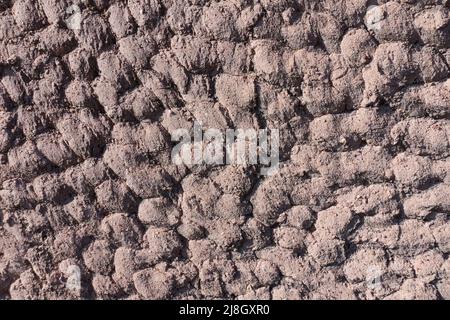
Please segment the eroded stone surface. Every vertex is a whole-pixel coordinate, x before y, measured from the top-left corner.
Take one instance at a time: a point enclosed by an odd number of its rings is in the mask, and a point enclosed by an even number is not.
[[[17,0],[0,2],[0,299],[9,299],[363,299],[450,299],[450,180],[449,171],[450,119],[450,1],[363,1],[310,0],[290,1],[245,0],[221,1],[168,0],[98,1]],[[274,176],[261,177],[257,166],[208,166],[203,168],[179,166],[170,163],[171,133],[178,128],[191,128],[195,120],[207,128],[272,128],[281,130],[280,169]]]

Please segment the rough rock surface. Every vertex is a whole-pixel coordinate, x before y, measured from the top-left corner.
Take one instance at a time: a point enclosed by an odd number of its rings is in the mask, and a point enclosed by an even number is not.
[[[450,299],[450,0],[225,0],[73,0],[0,0],[0,299]],[[178,128],[190,128],[195,120],[210,128],[276,128],[281,132],[280,169],[274,176],[260,176],[258,166],[177,166],[171,163],[171,132]]]

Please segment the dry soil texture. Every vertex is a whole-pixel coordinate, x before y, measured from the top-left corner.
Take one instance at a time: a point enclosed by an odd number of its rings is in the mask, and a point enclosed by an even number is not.
[[[0,297],[6,299],[368,299],[450,299],[450,146],[450,2],[446,0],[367,1],[363,0],[112,0],[0,0]],[[195,119],[208,128],[278,128],[281,134],[280,171],[271,177],[259,176],[259,166],[177,166],[171,163],[171,131],[192,126]]]

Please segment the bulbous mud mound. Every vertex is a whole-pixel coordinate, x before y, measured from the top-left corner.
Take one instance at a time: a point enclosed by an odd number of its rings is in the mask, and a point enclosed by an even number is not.
[[[450,0],[367,1],[363,0],[114,0],[3,0],[0,7],[0,298],[9,299],[378,299],[450,299],[450,157]],[[196,120],[205,128],[271,128],[280,130],[280,169],[273,176],[260,176],[260,165],[184,166],[171,163],[171,133],[178,128],[190,128]]]

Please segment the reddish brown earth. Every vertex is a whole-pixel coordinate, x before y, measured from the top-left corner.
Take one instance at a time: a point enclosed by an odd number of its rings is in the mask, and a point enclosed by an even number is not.
[[[0,299],[450,299],[450,147],[450,1],[444,0],[317,0],[112,0],[0,0]],[[190,128],[195,119],[208,128],[271,128],[281,130],[280,171],[271,177],[260,176],[258,166],[177,166],[171,163],[171,133],[177,128]],[[74,3],[80,10],[80,30],[76,29],[76,11],[65,12]]]

